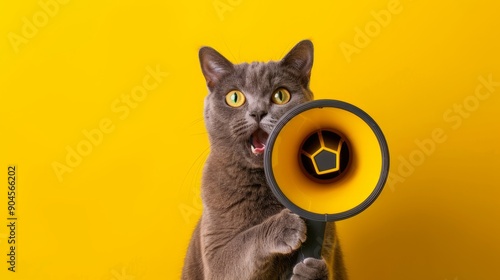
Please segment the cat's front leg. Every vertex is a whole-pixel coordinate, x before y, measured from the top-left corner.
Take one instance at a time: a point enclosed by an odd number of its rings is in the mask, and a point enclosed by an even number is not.
[[[293,271],[293,275],[291,280],[326,280],[330,279],[329,277],[329,273],[327,265],[324,259],[306,258],[305,260],[295,265]]]
[[[304,221],[297,215],[287,209],[283,209],[281,212],[268,219],[265,223],[266,224],[262,229],[268,244],[263,248],[269,248],[271,254],[290,254],[299,248],[306,239],[306,226]]]
[[[285,209],[280,212],[268,218],[264,221],[235,235],[230,235],[230,239],[227,239],[228,236],[225,231],[213,224],[208,224],[207,228],[201,229],[200,235],[204,246],[201,253],[205,267],[204,270],[204,279],[271,279],[276,273],[276,268],[273,264],[276,258],[285,255],[289,255],[298,249],[306,239],[306,226],[304,221],[298,215],[294,214],[288,209]],[[209,215],[209,210],[205,210],[205,217]]]

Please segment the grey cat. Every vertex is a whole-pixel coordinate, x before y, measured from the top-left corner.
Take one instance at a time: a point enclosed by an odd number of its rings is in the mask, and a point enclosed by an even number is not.
[[[203,214],[194,231],[187,253],[182,273],[182,279],[294,279],[328,279],[347,280],[340,247],[333,222],[328,224],[322,253],[323,259],[308,258],[295,265],[299,248],[306,238],[306,227],[303,220],[280,204],[272,193],[266,182],[263,166],[263,155],[268,135],[282,115],[295,106],[313,99],[313,94],[309,88],[310,75],[313,62],[313,45],[309,40],[300,41],[281,61],[233,64],[211,47],[202,47],[199,52],[201,66],[209,91],[205,100],[204,117],[210,141],[210,153],[205,165],[202,180]]]

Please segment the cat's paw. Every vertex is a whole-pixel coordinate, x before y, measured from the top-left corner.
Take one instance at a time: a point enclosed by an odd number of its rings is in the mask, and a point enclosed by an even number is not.
[[[328,273],[328,269],[326,263],[324,259],[306,258],[305,260],[295,265],[293,271],[293,275],[291,280],[329,280]]]
[[[306,239],[306,226],[304,220],[297,215],[293,213],[287,209],[283,209],[280,213],[273,217],[271,225],[269,225],[272,233],[271,238],[272,242],[271,247],[271,253],[289,254],[298,249]]]

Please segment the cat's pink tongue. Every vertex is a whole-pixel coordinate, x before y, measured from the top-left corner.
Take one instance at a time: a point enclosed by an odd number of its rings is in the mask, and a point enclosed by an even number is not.
[[[252,141],[251,145],[252,151],[255,155],[259,155],[263,153],[265,149],[268,136],[268,134],[261,130],[257,130],[252,136]]]

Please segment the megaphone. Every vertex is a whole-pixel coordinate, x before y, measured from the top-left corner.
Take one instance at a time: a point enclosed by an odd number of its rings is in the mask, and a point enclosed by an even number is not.
[[[306,219],[307,231],[307,241],[301,246],[302,258],[310,257],[321,258],[318,241],[322,242],[325,231],[326,222],[338,221],[358,214],[371,205],[380,194],[387,179],[389,168],[389,153],[387,143],[381,129],[367,113],[352,104],[337,100],[324,99],[304,103],[287,112],[278,122],[269,136],[264,156],[264,167],[267,181],[273,193],[282,204],[293,212]]]

